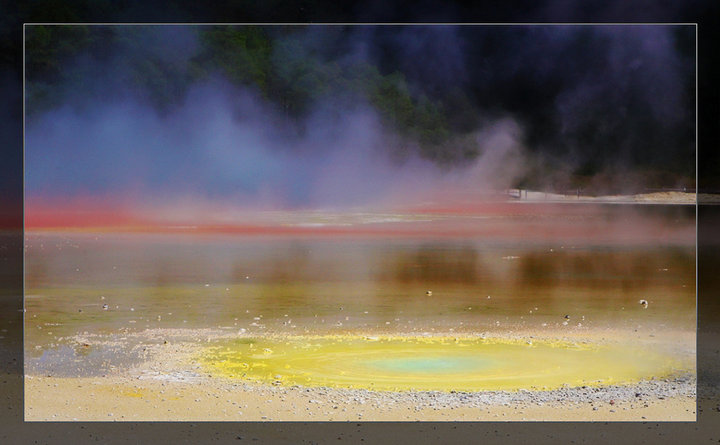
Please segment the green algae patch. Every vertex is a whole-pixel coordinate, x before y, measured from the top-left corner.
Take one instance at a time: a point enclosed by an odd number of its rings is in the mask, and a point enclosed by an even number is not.
[[[630,345],[585,343],[581,342],[468,337],[376,337],[345,335],[328,336],[292,336],[246,337],[212,343],[197,357],[200,364],[213,375],[266,384],[358,388],[382,391],[457,391],[468,392],[494,390],[547,390],[567,387],[627,384],[645,379],[666,377],[689,369],[688,365],[677,358]]]

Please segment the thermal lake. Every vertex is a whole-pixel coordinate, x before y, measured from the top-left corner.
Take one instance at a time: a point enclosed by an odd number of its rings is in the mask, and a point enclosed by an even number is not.
[[[218,378],[278,386],[315,386],[393,391],[486,391],[614,385],[694,373],[695,284],[694,207],[659,206],[646,210],[624,206],[589,206],[583,209],[563,207],[540,218],[528,219],[529,208],[519,214],[481,218],[445,214],[343,221],[325,216],[322,223],[307,218],[292,226],[303,230],[231,231],[121,232],[102,230],[28,232],[26,236],[25,293],[26,370],[28,374],[74,377],[119,373],[144,359],[137,347],[164,342],[160,332],[212,329],[223,334],[214,338],[187,337],[196,346],[191,359],[196,369]],[[108,339],[88,345],[80,338]]]

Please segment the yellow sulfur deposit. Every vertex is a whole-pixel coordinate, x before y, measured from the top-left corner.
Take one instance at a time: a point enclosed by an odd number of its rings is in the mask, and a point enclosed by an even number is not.
[[[522,340],[472,337],[370,337],[347,335],[330,336],[294,336],[246,338],[216,342],[207,348],[198,360],[211,374],[271,384],[360,388],[387,391],[403,391],[410,390],[433,391],[533,390],[553,389],[565,386],[596,386],[628,383],[653,377],[659,378],[690,369],[691,365],[673,357],[629,345],[576,343],[567,341]]]

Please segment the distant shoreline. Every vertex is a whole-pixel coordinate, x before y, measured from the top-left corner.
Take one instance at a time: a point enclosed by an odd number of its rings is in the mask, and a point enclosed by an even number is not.
[[[613,195],[593,196],[578,194],[562,194],[520,189],[511,189],[507,191],[509,197],[508,202],[536,203],[580,203],[625,204],[673,204],[690,205],[710,203],[720,203],[720,195],[716,194],[683,192],[675,191],[646,193],[627,195]]]

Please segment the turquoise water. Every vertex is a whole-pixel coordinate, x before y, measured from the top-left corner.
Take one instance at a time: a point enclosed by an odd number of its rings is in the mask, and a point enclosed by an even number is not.
[[[495,366],[495,361],[479,357],[419,357],[417,358],[392,358],[368,361],[366,365],[383,371],[436,374],[441,373],[465,373],[473,371],[481,371]]]

